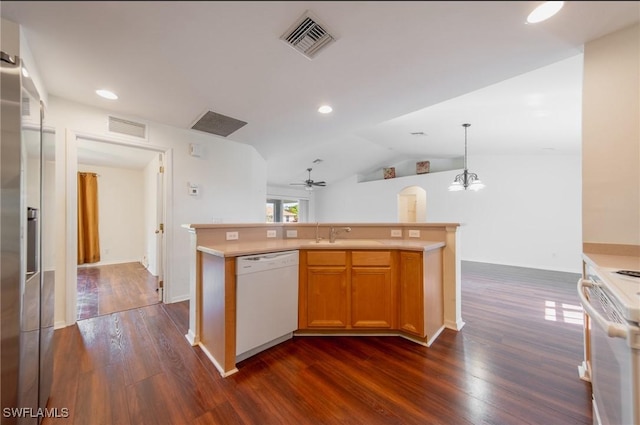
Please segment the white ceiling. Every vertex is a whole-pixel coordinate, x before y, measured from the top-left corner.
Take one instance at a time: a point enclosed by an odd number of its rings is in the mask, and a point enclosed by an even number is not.
[[[269,184],[284,185],[307,178],[306,168],[313,166],[313,179],[330,182],[409,159],[450,158],[463,154],[463,122],[469,122],[469,152],[474,153],[561,154],[580,150],[581,55],[584,43],[640,21],[640,1],[569,1],[553,19],[534,25],[524,24],[527,15],[540,1],[449,2],[445,1],[238,2],[176,1],[154,2],[57,2],[1,1],[2,16],[22,24],[49,94],[123,114],[188,129],[204,111],[211,110],[249,123],[226,138],[253,145],[267,161]],[[338,38],[311,61],[278,39],[308,9]],[[97,88],[111,88],[121,99],[109,102],[94,95]],[[323,102],[333,105],[334,113],[324,116],[315,111]],[[410,136],[410,132],[425,132],[426,136]],[[312,163],[317,157],[325,160],[317,165]]]

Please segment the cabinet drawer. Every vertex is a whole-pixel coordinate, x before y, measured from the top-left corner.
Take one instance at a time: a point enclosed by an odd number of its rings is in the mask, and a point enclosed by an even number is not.
[[[329,251],[307,251],[307,265],[314,266],[342,266],[346,265],[346,251],[336,251],[333,250]]]
[[[352,251],[352,266],[391,266],[391,251],[372,251],[368,250],[366,251]]]

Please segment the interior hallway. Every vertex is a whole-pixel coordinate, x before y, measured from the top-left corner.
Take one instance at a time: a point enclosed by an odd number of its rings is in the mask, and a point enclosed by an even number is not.
[[[82,266],[77,268],[77,320],[81,320],[159,303],[157,289],[157,277],[153,276],[140,262],[96,266]]]

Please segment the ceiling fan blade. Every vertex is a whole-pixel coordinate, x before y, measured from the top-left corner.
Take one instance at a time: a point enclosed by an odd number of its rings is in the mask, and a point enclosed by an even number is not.
[[[324,187],[327,183],[323,181],[315,182],[310,178],[311,168],[308,168],[307,170],[309,174],[309,178],[302,183],[290,183],[290,185],[294,185],[305,186],[310,190],[313,186],[317,186]]]

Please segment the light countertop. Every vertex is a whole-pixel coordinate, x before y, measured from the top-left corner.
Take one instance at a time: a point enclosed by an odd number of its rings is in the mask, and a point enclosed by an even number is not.
[[[640,257],[636,256],[629,256],[605,254],[583,253],[583,257],[586,263],[598,268],[616,269],[633,270],[640,271]]]
[[[334,244],[322,239],[319,244],[313,239],[280,239],[276,240],[267,240],[240,242],[231,242],[197,247],[198,250],[212,255],[223,257],[233,257],[291,250],[307,249],[326,250],[385,250],[394,249],[420,251],[428,251],[440,248],[445,246],[445,242],[417,240],[391,239],[337,239]]]

